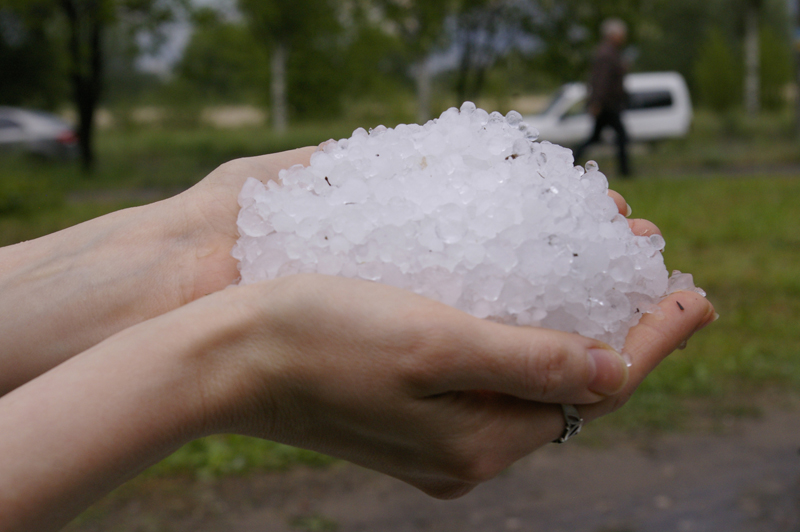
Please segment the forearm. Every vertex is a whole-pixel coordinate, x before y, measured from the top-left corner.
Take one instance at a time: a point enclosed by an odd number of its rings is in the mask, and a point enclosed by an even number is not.
[[[57,530],[94,501],[190,440],[203,435],[206,429],[206,407],[200,378],[204,357],[222,343],[230,320],[223,319],[207,320],[208,312],[198,313],[190,307],[146,322],[123,331],[8,394],[0,400],[0,532]]]
[[[195,244],[181,213],[180,196],[170,200],[113,213],[41,238],[0,249],[0,368],[0,396],[119,331],[136,323],[171,310],[192,298]]]

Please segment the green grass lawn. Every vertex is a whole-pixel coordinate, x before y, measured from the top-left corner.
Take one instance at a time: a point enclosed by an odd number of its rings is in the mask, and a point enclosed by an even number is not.
[[[605,428],[640,430],[680,428],[698,405],[709,411],[739,414],[755,412],[751,399],[764,391],[787,392],[800,389],[800,256],[800,208],[800,173],[795,177],[719,173],[713,176],[700,154],[729,154],[739,166],[764,160],[761,147],[769,144],[777,164],[795,164],[798,144],[784,136],[767,141],[762,133],[749,140],[741,136],[735,142],[702,128],[694,134],[697,146],[686,140],[666,145],[654,154],[637,156],[638,179],[628,181],[612,180],[612,187],[624,194],[638,216],[648,218],[660,226],[668,244],[664,255],[668,268],[694,273],[696,284],[705,288],[722,318],[690,341],[687,349],[674,354],[644,384],[627,407],[600,422]],[[247,129],[231,132],[208,130],[139,130],[101,134],[97,173],[85,178],[74,164],[56,164],[14,156],[0,157],[0,246],[36,237],[119,208],[139,203],[134,194],[111,200],[92,199],[94,191],[156,189],[166,193],[190,186],[219,164],[231,158],[281,150],[350,135],[353,124],[299,127],[283,138],[261,129]],[[298,462],[324,465],[328,458],[272,443],[231,436],[216,436],[191,443],[147,473],[166,474],[189,470],[203,476],[241,472],[259,468],[281,468]],[[676,177],[663,169],[681,168]]]
[[[767,389],[798,390],[800,386],[800,239],[796,229],[800,223],[800,178],[799,173],[797,178],[763,176],[655,179],[611,183],[634,206],[635,214],[652,220],[661,228],[667,242],[664,256],[668,268],[693,273],[696,284],[704,288],[721,316],[720,320],[694,337],[686,350],[675,353],[643,385],[631,405],[614,416],[615,420],[631,425],[672,426],[679,422],[685,400],[704,400],[709,408],[748,412],[753,393]]]

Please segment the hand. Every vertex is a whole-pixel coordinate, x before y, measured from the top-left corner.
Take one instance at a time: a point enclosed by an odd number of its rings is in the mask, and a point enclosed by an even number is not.
[[[185,233],[191,236],[196,251],[195,260],[191,265],[191,279],[185,281],[183,301],[186,303],[221,289],[235,282],[239,276],[235,259],[231,255],[231,251],[239,235],[236,223],[239,211],[238,196],[247,177],[254,177],[265,183],[279,180],[279,171],[298,164],[307,165],[317,147],[307,147],[273,154],[237,159],[221,165],[195,186],[175,198],[177,209],[185,214]]]
[[[193,188],[175,197],[148,205],[115,212],[44,237],[0,249],[0,347],[0,397],[116,333],[143,321],[161,315],[234,282],[239,275],[230,252],[236,239],[237,195],[246,177],[253,176],[264,180],[277,179],[279,170],[297,163],[307,164],[314,147],[282,153],[233,161],[223,165]]]
[[[222,165],[194,187],[174,198],[141,207],[119,211],[35,240],[0,249],[0,316],[0,397],[117,332],[143,321],[163,314],[231,284],[239,277],[236,262],[229,254],[237,238],[238,193],[247,177],[256,177],[264,182],[278,179],[279,170],[298,164],[306,164],[316,148],[310,147],[281,153],[236,160]],[[620,196],[622,210],[627,206]]]
[[[713,318],[713,307],[696,293],[676,293],[662,304],[667,319],[646,316],[630,333],[625,350],[632,358],[631,379],[621,357],[599,342],[579,336],[542,329],[508,326],[474,318],[453,308],[396,288],[368,282],[316,275],[302,275],[231,289],[197,303],[210,304],[217,315],[226,308],[238,308],[236,338],[208,361],[203,377],[209,432],[238,432],[315,450],[392,475],[438,498],[458,497],[561,434],[564,422],[558,403],[579,404],[587,421],[621,407],[648,372],[695,330]],[[679,298],[685,310],[680,311],[673,299]]]
[[[561,411],[551,403],[586,404],[584,417],[591,420],[619,408],[651,370],[692,332],[714,318],[712,305],[693,292],[674,295],[662,303],[666,313],[674,313],[673,299],[681,297],[685,310],[665,321],[648,316],[630,333],[625,351],[635,360],[631,382],[625,384],[627,371],[618,355],[597,341],[553,331],[510,327],[476,319],[444,305],[383,285],[322,276],[299,276],[236,289],[243,299],[255,297],[258,318],[255,337],[245,334],[247,346],[267,345],[269,370],[264,373],[251,371],[265,363],[258,347],[249,352],[249,362],[238,364],[247,372],[234,380],[242,387],[219,408],[229,425],[215,430],[237,431],[308,448],[347,459],[397,477],[437,497],[459,496],[523,456],[558,437],[564,425]],[[629,221],[636,234],[659,234],[658,227],[645,220]],[[631,210],[621,195],[609,192],[623,215]],[[587,351],[600,348],[600,363],[588,360]]]
[[[649,221],[644,219],[629,219],[628,224],[634,234],[641,236],[649,236],[655,234],[661,235],[661,231],[656,225]],[[632,213],[631,207],[621,195],[615,191],[609,190],[608,194],[614,201],[617,206],[619,213],[626,217],[630,217]]]

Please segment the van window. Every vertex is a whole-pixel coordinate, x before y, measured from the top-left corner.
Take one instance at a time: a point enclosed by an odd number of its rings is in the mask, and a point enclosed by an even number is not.
[[[549,114],[560,102],[561,99],[566,91],[566,86],[561,86],[551,99],[544,110],[539,114],[544,115]]]
[[[641,91],[629,93],[629,101],[628,110],[638,110],[664,108],[672,107],[673,103],[672,93],[667,90],[655,90],[651,91]]]

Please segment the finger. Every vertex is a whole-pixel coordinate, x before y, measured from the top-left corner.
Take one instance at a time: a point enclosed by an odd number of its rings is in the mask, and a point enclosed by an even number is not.
[[[324,141],[318,145],[315,149],[315,151],[320,151],[324,150],[325,147],[329,145],[337,142],[336,140],[332,139],[327,139],[329,140]]]
[[[249,177],[257,178],[265,184],[269,181],[278,181],[280,170],[286,169],[298,164],[306,166],[310,163],[310,156],[314,153],[315,147],[305,147],[277,153],[241,158],[230,161],[222,165],[214,172],[227,177],[225,182],[239,186]]]
[[[436,358],[437,371],[432,372],[431,395],[453,391],[484,390],[510,395],[527,400],[557,403],[566,402],[579,404],[596,402],[619,391],[627,380],[627,366],[620,354],[601,342],[580,336],[547,329],[510,326],[473,318],[464,314],[464,320],[444,339],[443,348]]]
[[[295,165],[300,164],[306,166],[310,163],[310,157],[317,148],[312,146],[270,154],[241,159],[242,164],[242,168],[238,170],[241,173],[245,173],[260,180],[265,183],[270,180],[277,180],[280,170],[287,169]]]
[[[628,220],[628,224],[634,234],[640,236],[662,235],[660,229],[653,223],[644,219],[634,219]]]
[[[634,388],[669,354],[676,349],[697,330],[714,319],[715,311],[711,303],[699,294],[691,291],[681,291],[671,294],[658,304],[659,311],[645,314],[637,325],[628,334],[623,352],[629,353],[632,359],[631,379],[627,387]]]
[[[616,409],[624,403],[649,373],[671,353],[690,337],[693,333],[713,321],[716,314],[710,302],[695,292],[681,291],[672,294],[659,303],[657,312],[645,314],[637,325],[630,330],[623,350],[630,358],[632,364],[629,371],[630,377],[622,392],[616,397],[580,410],[586,419],[593,419]]]
[[[609,190],[608,194],[614,201],[620,213],[621,214],[626,217],[631,216],[632,210],[625,200],[622,195],[617,192],[613,190]]]

